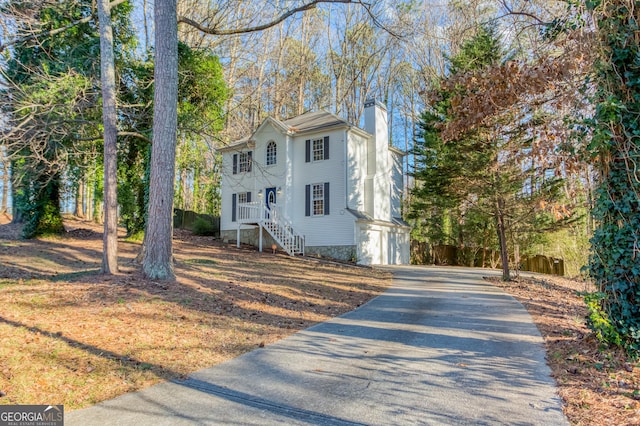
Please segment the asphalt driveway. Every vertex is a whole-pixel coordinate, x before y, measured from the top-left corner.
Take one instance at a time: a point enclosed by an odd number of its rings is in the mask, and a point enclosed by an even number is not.
[[[227,425],[419,425],[567,425],[545,357],[542,339],[523,306],[499,289],[481,279],[491,271],[476,269],[420,267],[393,267],[394,285],[387,292],[358,309],[328,322],[317,325],[272,345],[254,351],[227,362],[191,375],[187,380],[164,383],[81,410],[66,413],[65,425],[187,425],[204,424]]]

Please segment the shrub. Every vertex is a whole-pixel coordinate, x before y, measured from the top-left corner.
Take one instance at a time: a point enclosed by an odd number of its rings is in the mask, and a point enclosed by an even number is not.
[[[206,236],[211,236],[215,235],[215,229],[214,224],[199,216],[193,223],[192,230],[195,235]]]
[[[612,345],[621,346],[623,342],[621,337],[606,311],[602,307],[602,303],[606,297],[606,294],[601,292],[585,293],[585,301],[589,312],[587,320],[588,327],[594,331],[599,341],[607,346]]]

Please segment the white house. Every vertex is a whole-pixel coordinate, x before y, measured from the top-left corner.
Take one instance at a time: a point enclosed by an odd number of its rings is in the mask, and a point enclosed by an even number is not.
[[[274,243],[291,254],[314,254],[366,264],[405,264],[409,262],[409,228],[401,218],[401,196],[403,188],[402,158],[405,153],[389,145],[386,107],[373,99],[365,103],[365,123],[364,130],[326,111],[312,112],[284,121],[267,118],[250,137],[238,141],[220,150],[223,156],[221,235],[226,239],[270,248]]]

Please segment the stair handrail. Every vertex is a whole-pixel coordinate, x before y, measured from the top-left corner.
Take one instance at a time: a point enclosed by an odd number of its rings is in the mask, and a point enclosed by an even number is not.
[[[289,253],[298,252],[304,254],[304,236],[297,234],[294,230],[292,222],[283,214],[279,206],[272,202],[269,207],[263,204],[262,215],[264,222],[271,222],[284,234],[283,237],[287,239],[279,241]],[[272,234],[275,239],[277,237]]]

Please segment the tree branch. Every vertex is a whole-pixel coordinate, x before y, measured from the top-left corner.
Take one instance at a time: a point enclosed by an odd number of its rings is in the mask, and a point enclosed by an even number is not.
[[[313,0],[308,3],[290,10],[273,19],[272,21],[259,25],[251,27],[232,29],[219,29],[216,27],[207,27],[189,18],[182,16],[178,17],[178,23],[184,23],[193,27],[204,33],[212,35],[232,35],[243,34],[260,31],[270,28],[279,24],[291,16],[314,8],[321,3],[341,3],[345,4],[354,3],[361,4],[368,7],[368,3],[364,3],[360,0]]]
[[[53,36],[68,30],[76,26],[81,24],[89,22],[96,17],[93,14],[86,17],[68,24],[62,27],[53,29],[48,31],[44,31],[39,33],[32,34],[28,36],[12,40],[4,44],[0,44],[0,53],[2,53],[6,48],[21,42],[25,42],[31,40],[36,39],[43,36]],[[111,8],[113,8],[129,0],[115,0],[109,4]]]
[[[147,136],[139,132],[129,131],[118,131],[118,136],[129,136],[141,139],[146,142],[150,144],[152,143],[151,139]]]

